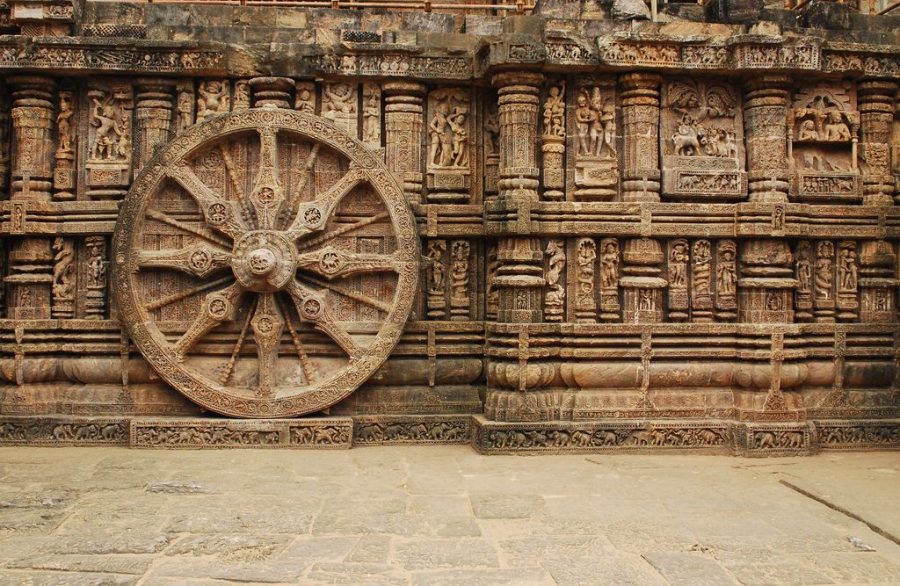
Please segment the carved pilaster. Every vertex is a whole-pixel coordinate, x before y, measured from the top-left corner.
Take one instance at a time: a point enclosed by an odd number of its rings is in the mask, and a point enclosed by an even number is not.
[[[574,255],[575,259],[574,284],[575,295],[574,300],[574,313],[575,321],[579,323],[596,323],[597,319],[596,290],[596,268],[597,260],[596,242],[591,238],[580,238],[575,243]]]
[[[17,211],[16,206],[29,201],[50,201],[54,147],[52,133],[54,115],[52,102],[55,89],[53,80],[42,77],[15,77],[8,80],[11,87],[13,100],[11,116],[13,121],[12,152],[12,213],[14,218],[11,228],[12,233],[22,230],[22,225],[14,217],[24,215],[24,207]],[[8,317],[15,319],[46,319],[50,317],[52,276],[54,258],[49,238],[23,238],[13,240],[10,245],[6,282],[9,288]]]
[[[254,107],[261,107],[270,106],[287,109],[291,108],[292,94],[295,84],[294,80],[284,77],[257,77],[249,80],[249,88],[252,92],[252,103]],[[240,81],[235,83],[234,109],[240,108],[244,100],[238,90]]]
[[[76,160],[77,140],[74,94],[70,91],[59,91],[59,109],[56,117],[57,139],[57,147],[55,155],[56,165],[54,171],[53,182],[54,200],[75,200],[76,178],[75,164]]]
[[[865,241],[861,243],[859,257],[860,262],[859,279],[859,287],[861,291],[861,307],[859,315],[861,322],[895,322],[897,317],[896,308],[896,293],[899,282],[895,275],[894,269],[897,259],[895,252],[891,243],[881,240],[879,241]]]
[[[789,77],[781,75],[762,75],[747,82],[745,86],[745,97],[743,101],[750,201],[779,203],[787,201],[789,189],[789,174],[787,156],[787,119],[789,100]]]
[[[727,322],[732,321],[737,317],[737,301],[736,297],[737,283],[737,243],[733,240],[719,240],[716,249],[716,297],[715,304],[717,321]]]
[[[621,309],[618,290],[619,282],[620,249],[618,240],[614,238],[606,238],[601,241],[600,248],[600,291],[601,319],[605,322],[616,322],[621,320]]]
[[[137,79],[136,84],[136,110],[135,114],[136,122],[136,162],[135,169],[136,173],[154,156],[156,149],[169,142],[172,120],[172,111],[174,107],[173,81],[158,79]]]
[[[816,243],[816,257],[814,273],[813,300],[815,318],[817,322],[835,322],[834,278],[835,274],[834,259],[834,244],[829,241],[820,241]]]
[[[692,322],[713,322],[712,301],[712,247],[709,240],[701,239],[694,242],[692,250],[691,290],[692,312]]]
[[[624,201],[660,202],[659,128],[660,112],[660,92],[661,78],[658,74],[644,73],[631,73],[621,77],[624,145],[623,176],[622,192]]]
[[[546,262],[546,289],[544,295],[544,319],[548,322],[559,322],[564,320],[566,294],[564,272],[566,265],[566,244],[564,239],[549,239],[545,250]]]
[[[447,264],[447,241],[442,239],[435,239],[427,242],[425,255],[429,262],[426,268],[426,306],[428,319],[440,320],[445,319],[447,314],[446,286]]]
[[[813,318],[813,284],[814,252],[811,243],[807,241],[800,241],[797,245],[795,252],[795,276],[798,282],[795,295],[796,322],[810,322]]]
[[[104,319],[106,311],[107,277],[106,242],[104,236],[87,236],[84,241],[86,255],[84,271],[86,276],[85,318],[90,319]]]
[[[450,250],[450,269],[449,274],[450,296],[450,308],[451,320],[464,321],[469,319],[472,295],[472,283],[470,267],[471,245],[467,240],[456,240],[451,243]]]
[[[624,265],[620,282],[624,292],[624,323],[657,323],[663,321],[663,301],[665,289],[669,283],[662,276],[662,266],[665,261],[665,255],[659,241],[648,238],[626,240],[623,257]]]
[[[401,179],[407,201],[414,203],[420,202],[423,182],[423,161],[422,140],[424,129],[424,111],[423,100],[426,90],[422,84],[409,82],[392,82],[385,83],[383,87],[385,127],[386,162],[388,169]]]
[[[498,321],[509,323],[539,323],[542,318],[542,292],[545,280],[543,274],[543,253],[540,240],[536,238],[501,238],[498,244],[498,265],[493,283],[499,295]]]
[[[500,160],[498,185],[501,198],[508,198],[523,201],[534,201],[538,200],[539,168],[536,151],[540,86],[544,78],[540,73],[524,72],[507,72],[493,76],[493,85],[498,88]]]
[[[189,128],[194,122],[194,109],[195,103],[193,82],[189,81],[178,82],[176,90],[176,108],[177,112],[176,121],[176,134],[179,134]]]
[[[380,150],[382,146],[382,99],[381,90],[379,84],[373,83],[364,83],[363,88],[362,119],[362,141],[375,150]]]
[[[738,281],[739,291],[739,321],[747,323],[791,323],[793,319],[793,290],[797,285],[792,264],[792,254],[786,242],[772,239],[753,239],[743,243],[741,249],[741,277]]]
[[[891,168],[891,152],[890,148],[894,110],[894,97],[897,91],[897,82],[886,80],[861,81],[858,86],[858,97],[861,136],[860,153],[864,199],[864,205],[881,206],[893,206],[894,184]]]
[[[70,318],[74,316],[75,296],[75,282],[73,262],[75,254],[73,240],[57,237],[53,242],[54,260],[52,278],[52,297],[51,316],[60,319]]]
[[[544,101],[542,116],[543,120],[541,137],[543,157],[543,177],[544,199],[556,201],[565,199],[565,150],[566,128],[566,88],[564,80],[551,86]]]
[[[10,158],[10,136],[9,132],[10,124],[10,98],[8,89],[6,84],[0,81],[0,198],[5,199],[8,197],[8,178]]]
[[[836,298],[837,318],[841,321],[853,322],[859,317],[859,262],[856,242],[850,241],[840,241],[837,246],[836,269]]]

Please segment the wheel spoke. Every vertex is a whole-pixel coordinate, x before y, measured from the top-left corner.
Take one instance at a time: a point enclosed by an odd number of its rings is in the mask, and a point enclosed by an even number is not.
[[[243,346],[250,323],[250,320],[255,310],[255,303],[250,307],[244,322],[241,331],[233,349],[229,360],[223,368],[219,380],[221,385],[226,385],[230,377]]]
[[[152,311],[202,292],[221,286],[233,280],[233,276],[225,276],[225,277],[187,289],[175,293],[148,303],[145,306],[145,310]]]
[[[351,165],[350,170],[333,185],[314,200],[300,205],[293,223],[287,232],[292,239],[296,239],[310,233],[323,230],[327,221],[331,216],[339,202],[358,185],[366,179],[363,171]]]
[[[284,319],[299,359],[302,371],[306,380],[307,384],[311,385],[318,376],[317,370],[310,360],[300,339],[289,313],[284,306],[282,300],[278,299],[278,305]]]
[[[329,336],[352,360],[360,354],[360,348],[352,338],[337,322],[326,308],[324,296],[305,287],[294,279],[289,286],[288,292],[291,296],[301,320],[312,323],[314,328]]]
[[[401,261],[396,254],[379,254],[347,252],[330,246],[320,250],[298,255],[297,265],[300,269],[317,274],[329,280],[346,277],[363,273],[390,272],[398,272],[402,266]]]
[[[347,289],[338,285],[326,281],[322,281],[309,275],[303,275],[303,279],[321,288],[328,289],[346,297],[360,302],[387,313],[391,310],[391,304],[370,297],[361,293]]]
[[[173,346],[174,353],[180,359],[208,332],[222,323],[234,319],[236,303],[244,289],[236,282],[224,289],[207,294],[202,303],[198,315],[185,332]]]
[[[304,241],[296,247],[299,252],[305,251],[330,241],[338,237],[373,223],[389,218],[388,212],[381,212],[356,222],[336,228],[329,232]]]
[[[284,201],[284,192],[278,180],[277,149],[276,139],[277,135],[276,129],[270,126],[263,126],[258,129],[260,139],[259,170],[249,200],[254,209],[257,219],[257,229],[266,230],[273,228],[276,216]]]
[[[288,216],[293,208],[300,199],[309,181],[322,144],[316,143],[312,147],[306,161],[298,183],[295,187],[290,197],[286,198],[278,212],[278,217],[282,226],[286,221],[284,218]]]
[[[208,225],[232,238],[236,238],[246,229],[234,204],[216,194],[213,190],[203,183],[190,167],[183,163],[172,166],[168,171],[168,175],[182,186],[189,195],[195,199],[205,220]]]
[[[143,250],[138,253],[138,264],[142,267],[158,267],[181,271],[199,278],[204,277],[212,273],[223,269],[230,268],[232,255],[228,252],[205,244],[198,243],[182,249]]]
[[[226,248],[230,248],[230,243],[224,239],[217,236],[204,228],[192,225],[173,218],[165,213],[150,209],[145,214],[152,219],[198,236],[212,243]]]
[[[284,327],[284,321],[278,309],[273,294],[266,293],[260,295],[258,303],[251,322],[258,355],[258,379],[257,396],[266,397],[274,397],[275,389],[275,367],[279,350],[281,337]]]

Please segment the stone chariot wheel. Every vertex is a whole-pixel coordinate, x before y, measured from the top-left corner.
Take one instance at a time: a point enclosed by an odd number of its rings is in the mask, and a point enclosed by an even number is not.
[[[200,123],[169,143],[140,173],[123,204],[114,237],[114,278],[119,314],[140,352],[165,381],[193,401],[212,411],[238,417],[279,417],[300,415],[324,409],[353,392],[383,363],[399,339],[415,297],[420,255],[414,220],[400,188],[381,162],[358,141],[318,117],[287,110],[265,108],[239,111]]]

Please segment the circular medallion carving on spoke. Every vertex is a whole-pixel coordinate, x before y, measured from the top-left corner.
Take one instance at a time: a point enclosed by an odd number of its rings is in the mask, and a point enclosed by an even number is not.
[[[399,339],[415,297],[420,255],[414,220],[398,184],[374,155],[360,143],[321,118],[288,110],[266,108],[245,110],[215,117],[195,126],[167,145],[143,170],[123,203],[114,237],[116,302],[134,343],[163,379],[190,399],[217,413],[245,417],[279,417],[300,415],[322,410],[352,393],[383,363]]]

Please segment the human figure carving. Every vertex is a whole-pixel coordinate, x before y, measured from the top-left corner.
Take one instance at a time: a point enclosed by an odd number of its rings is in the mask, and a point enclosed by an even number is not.
[[[72,147],[71,119],[74,114],[71,103],[71,99],[66,96],[62,96],[60,100],[60,110],[56,118],[59,140],[59,152],[72,152]]]
[[[197,115],[198,120],[204,120],[217,114],[227,112],[229,108],[229,102],[227,85],[223,82],[218,80],[210,80],[201,83],[198,88]]]

